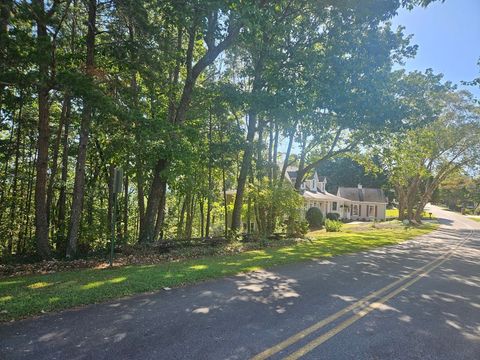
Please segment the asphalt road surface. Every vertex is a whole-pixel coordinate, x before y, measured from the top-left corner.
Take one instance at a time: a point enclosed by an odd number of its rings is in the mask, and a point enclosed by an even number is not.
[[[0,325],[0,359],[253,359],[450,359],[480,359],[480,224],[454,213],[432,208],[443,224],[438,231],[411,241],[366,252],[274,268],[270,270],[205,282],[197,285],[128,298],[116,301]]]

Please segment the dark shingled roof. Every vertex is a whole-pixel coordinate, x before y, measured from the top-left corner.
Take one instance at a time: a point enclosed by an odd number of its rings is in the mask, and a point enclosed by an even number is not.
[[[287,171],[288,175],[291,179],[296,179],[297,175],[297,171]]]
[[[337,197],[338,196],[345,198],[352,201],[369,202],[385,203],[387,202],[386,198],[382,189],[366,188],[358,189],[360,188],[338,187]]]

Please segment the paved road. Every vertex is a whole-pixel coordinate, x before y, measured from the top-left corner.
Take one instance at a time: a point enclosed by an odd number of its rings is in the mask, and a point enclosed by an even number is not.
[[[443,224],[440,230],[412,241],[367,252],[275,268],[271,270],[206,282],[193,286],[140,296],[17,322],[0,325],[0,359],[250,359],[294,359],[298,358],[311,359],[480,359],[480,224],[459,215],[433,208]]]

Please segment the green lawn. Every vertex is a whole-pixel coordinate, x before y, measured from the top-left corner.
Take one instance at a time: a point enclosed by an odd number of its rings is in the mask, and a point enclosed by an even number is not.
[[[475,221],[480,222],[480,216],[478,217],[470,217],[470,216],[467,218]]]
[[[398,218],[399,214],[399,213],[398,209],[386,209],[386,217],[387,219],[392,218]],[[423,210],[422,217],[422,218],[426,219],[430,219],[430,215],[428,212],[424,211]],[[432,219],[435,219],[435,217],[436,216],[432,215]]]
[[[173,287],[219,277],[266,268],[278,265],[360,251],[380,246],[391,245],[431,231],[437,225],[425,225],[419,228],[372,229],[372,230],[347,233],[324,233],[317,235],[311,242],[305,241],[293,246],[272,248],[262,250],[250,251],[235,255],[208,257],[183,261],[149,265],[128,266],[110,269],[91,269],[54,273],[56,274],[20,276],[0,279],[0,321],[6,321],[51,311],[69,308],[80,305],[89,304],[117,298],[133,294],[158,290],[164,287]]]

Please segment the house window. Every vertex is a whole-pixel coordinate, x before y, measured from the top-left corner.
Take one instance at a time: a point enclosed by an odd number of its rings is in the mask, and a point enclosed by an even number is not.
[[[368,215],[369,217],[373,217],[375,216],[374,211],[374,206],[369,205],[368,208]]]
[[[353,205],[353,208],[352,215],[358,215],[358,205]]]
[[[332,209],[333,211],[337,211],[337,202],[333,202],[332,205]]]

